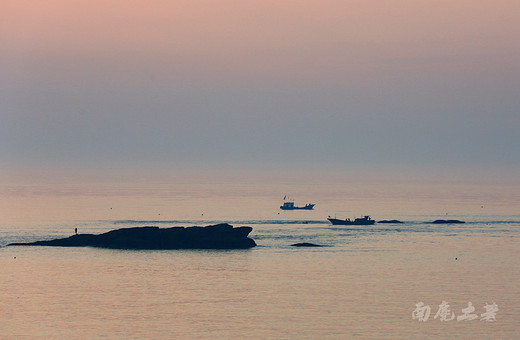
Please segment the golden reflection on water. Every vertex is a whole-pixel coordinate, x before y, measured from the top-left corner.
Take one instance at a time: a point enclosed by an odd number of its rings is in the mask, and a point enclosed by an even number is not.
[[[0,250],[2,273],[0,290],[2,295],[0,326],[3,338],[97,338],[101,337],[116,338],[302,338],[419,338],[515,338],[520,319],[519,294],[520,270],[518,260],[519,238],[459,237],[436,237],[414,236],[405,240],[393,235],[367,252],[371,244],[357,244],[338,248],[308,249],[273,249],[262,247],[247,251],[119,251],[85,248],[38,248],[8,247]],[[500,309],[495,323],[481,321],[461,322],[441,322],[432,318],[442,300],[448,301],[456,315],[470,300],[481,314],[486,303],[496,302]],[[432,307],[431,318],[423,324],[411,319],[411,313],[419,300]]]
[[[416,233],[397,228],[368,233],[359,228],[344,232],[326,225],[327,214],[347,219],[369,213],[375,220],[396,218],[408,221],[425,221],[448,216],[473,221],[511,219],[517,213],[518,191],[513,187],[487,185],[428,184],[406,185],[402,183],[370,185],[357,183],[329,184],[260,184],[226,182],[209,184],[199,183],[72,184],[6,185],[1,187],[2,245],[29,236],[69,236],[77,225],[80,233],[97,232],[119,226],[115,220],[161,221],[185,220],[201,225],[208,221],[295,220],[325,221],[316,225],[255,224],[252,235],[260,246],[249,251],[118,251],[88,248],[0,247],[0,338],[122,338],[126,339],[173,338],[329,339],[418,338],[516,338],[520,329],[520,263],[519,222],[499,226],[483,224],[464,227],[419,227]],[[447,301],[458,316],[470,300],[481,314],[485,303],[498,303],[497,322],[441,322],[432,318],[442,301]],[[303,238],[319,233],[333,246],[313,249],[287,247],[294,233]],[[282,212],[278,208],[284,195],[289,193],[302,203],[317,202],[315,210],[307,212]],[[421,301],[431,306],[432,314],[428,321],[421,323],[411,317],[416,303]],[[269,231],[279,238],[269,239]]]
[[[485,216],[518,214],[518,204],[520,197],[518,185],[474,183],[430,182],[377,182],[369,184],[352,181],[333,183],[328,182],[291,184],[276,182],[260,183],[228,180],[220,183],[174,182],[88,182],[80,184],[73,182],[57,183],[51,182],[0,184],[0,211],[2,225],[26,223],[70,223],[74,221],[99,220],[162,220],[197,219],[201,220],[274,219],[296,218],[325,220],[328,215],[336,215],[339,219],[369,214],[375,219],[402,218],[413,216],[453,216],[470,215],[472,220]],[[285,212],[278,209],[284,196],[288,194],[295,199],[297,204],[318,203],[313,211],[303,212]]]

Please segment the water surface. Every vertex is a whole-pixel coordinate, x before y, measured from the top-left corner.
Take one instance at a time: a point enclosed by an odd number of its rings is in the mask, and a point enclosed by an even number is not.
[[[434,187],[430,192],[411,187],[398,191],[395,186],[365,188],[354,185],[268,185],[232,183],[204,184],[183,183],[174,185],[94,186],[87,193],[81,185],[3,187],[4,218],[0,231],[0,297],[0,326],[3,338],[213,338],[289,339],[302,338],[338,339],[409,338],[490,338],[513,339],[518,336],[520,320],[520,216],[515,214],[517,196],[514,189],[495,196],[496,190],[479,191],[472,187],[462,190]],[[163,227],[213,224],[221,222],[251,226],[258,247],[249,250],[227,251],[131,251],[90,248],[6,247],[7,243],[70,236],[76,226],[80,233],[98,233],[117,228],[148,225]],[[472,301],[480,317],[486,304],[495,302],[499,308],[495,323],[477,320],[441,322],[433,317],[442,301],[447,301],[456,316]],[[366,226],[331,226],[325,217],[351,218],[369,213],[375,219],[398,219],[407,223]],[[278,207],[287,190],[303,203],[318,203],[314,211],[281,211]],[[412,319],[412,311],[420,300],[431,307],[431,316],[425,323]],[[446,217],[468,221],[458,225],[434,225],[427,222]],[[320,248],[293,248],[292,243],[309,242],[325,245]]]

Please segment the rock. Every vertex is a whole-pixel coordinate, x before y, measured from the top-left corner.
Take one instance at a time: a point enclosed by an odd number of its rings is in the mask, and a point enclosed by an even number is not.
[[[436,224],[458,224],[465,223],[464,221],[456,220],[436,220],[431,223]]]
[[[404,222],[397,220],[380,220],[382,221],[378,221],[377,223],[390,224],[400,224],[404,223]]]
[[[322,245],[319,245],[311,243],[303,242],[305,243],[299,243],[293,244],[290,246],[299,247],[322,247]]]
[[[47,246],[80,247],[85,246],[120,249],[245,249],[257,246],[255,241],[247,236],[252,231],[251,227],[234,227],[226,223],[203,227],[183,227],[161,228],[151,226],[117,229],[99,235],[87,234],[78,234],[65,238],[46,241],[39,241],[31,243],[14,243],[8,245],[10,246]]]

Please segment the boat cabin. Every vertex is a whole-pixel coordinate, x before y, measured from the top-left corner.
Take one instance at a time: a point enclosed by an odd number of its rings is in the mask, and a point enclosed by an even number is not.
[[[294,209],[294,202],[284,202],[282,207],[280,208],[285,209]]]

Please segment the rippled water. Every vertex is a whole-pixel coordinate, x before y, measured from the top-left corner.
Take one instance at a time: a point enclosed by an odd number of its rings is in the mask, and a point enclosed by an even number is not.
[[[10,217],[2,222],[0,233],[0,331],[0,338],[110,338],[139,339],[162,338],[340,339],[407,338],[482,338],[515,339],[520,331],[520,216],[515,214],[517,194],[502,197],[502,202],[484,200],[490,193],[480,196],[427,195],[410,197],[403,193],[392,199],[392,190],[358,194],[359,200],[354,200],[346,188],[336,191],[326,186],[294,187],[292,191],[318,198],[315,211],[282,212],[278,208],[281,196],[273,186],[223,186],[206,185],[187,191],[188,186],[170,187],[157,196],[141,190],[123,194],[85,195],[81,192],[14,194],[10,191],[2,197],[10,209]],[[117,228],[147,225],[163,227],[213,224],[218,222],[253,226],[251,237],[259,244],[255,249],[235,251],[130,251],[89,248],[5,247],[9,243],[69,236],[77,226],[80,233],[98,233]],[[376,224],[372,226],[333,226],[325,219],[329,215],[352,218],[366,213],[377,219],[398,218],[405,224]],[[479,316],[478,320],[441,322],[433,317],[442,301],[447,301],[457,317],[471,301]],[[431,315],[426,322],[413,321],[412,313],[420,300],[431,307]],[[479,321],[485,305],[495,302],[499,307],[495,322]],[[426,223],[447,216],[468,221],[454,226]],[[294,248],[291,243],[310,242],[325,246],[318,248]],[[503,202],[511,202],[505,209]]]

